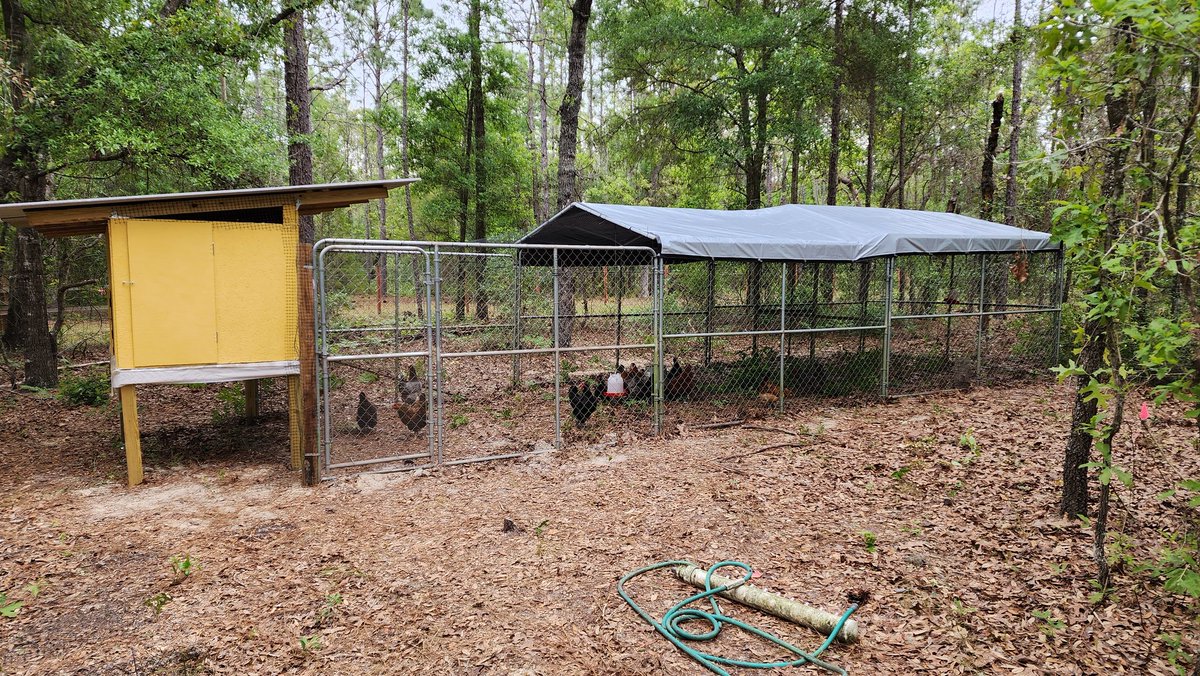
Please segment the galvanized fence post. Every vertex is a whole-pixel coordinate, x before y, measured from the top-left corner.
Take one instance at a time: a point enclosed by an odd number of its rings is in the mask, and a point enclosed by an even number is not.
[[[392,294],[393,306],[393,352],[397,354],[400,350],[400,319],[401,315],[400,308],[400,253],[394,253],[392,262],[393,282]],[[399,384],[401,367],[399,357],[395,357],[393,361],[393,378],[395,386],[395,395],[397,400],[400,392]],[[413,291],[415,304],[418,291],[415,287]],[[381,253],[381,257],[387,255]]]
[[[884,328],[882,352],[880,393],[885,399],[888,395],[888,386],[889,382],[892,338],[892,319],[893,285],[895,265],[895,256],[887,258],[884,310]]]
[[[987,267],[987,254],[981,252],[980,257],[980,273],[979,304],[978,302],[979,311],[976,340],[975,376],[978,377],[982,371],[982,348],[983,336],[986,326],[986,304],[985,300],[987,285],[986,287]]]
[[[787,288],[788,276],[786,262],[781,264],[780,322],[779,365],[779,396],[778,407],[781,413],[784,409],[785,388],[785,345],[787,333],[787,320],[786,316],[787,298]]]
[[[1065,257],[1061,243],[1056,253],[1056,278],[1054,287],[1053,306],[1053,329],[1052,333],[1053,347],[1052,351],[1053,355],[1051,366],[1058,366],[1060,358],[1062,305],[1064,301],[1064,288],[1063,290]]]
[[[327,327],[325,301],[326,295],[323,257],[318,254],[318,243],[313,245],[313,265],[318,289],[314,299],[314,342],[317,350],[316,361],[319,369],[318,378],[319,399],[318,404],[320,409],[317,413],[316,428],[318,442],[322,447],[318,452],[318,458],[324,457],[326,468],[330,463],[331,441],[328,422],[329,400],[327,352],[328,348],[327,335],[325,331]]]
[[[552,251],[552,266],[553,294],[552,302],[553,340],[553,365],[555,376],[554,418],[555,422],[555,447],[560,449],[562,445],[561,422],[561,370],[560,315],[559,300],[560,292],[560,272],[559,249],[555,247]]]
[[[435,244],[433,266],[434,310],[431,314],[434,323],[433,330],[433,337],[432,382],[436,390],[436,415],[432,416],[432,421],[437,425],[436,442],[436,464],[441,465],[443,460],[444,428],[444,420],[445,408],[444,393],[445,385],[442,381],[443,366],[442,357],[442,320],[443,304],[441,294],[442,283],[441,270],[441,252],[439,244]],[[431,396],[429,404],[433,405]]]
[[[664,269],[663,262],[660,256],[655,256],[653,263],[653,299],[652,303],[655,351],[652,378],[652,403],[655,434],[661,434],[663,418],[663,382],[664,346],[663,335],[664,331],[665,291]]]
[[[521,254],[519,250],[514,258],[514,280],[515,284],[513,298],[513,339],[512,348],[514,352],[512,356],[512,384],[514,388],[520,384],[520,355],[515,351],[520,349],[522,333],[522,288],[523,284],[521,260]]]

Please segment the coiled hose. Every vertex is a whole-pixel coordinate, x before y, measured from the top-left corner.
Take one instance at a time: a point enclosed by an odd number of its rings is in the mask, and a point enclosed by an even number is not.
[[[847,672],[843,669],[819,659],[819,655],[833,642],[845,623],[858,607],[855,603],[846,610],[823,643],[810,654],[776,636],[749,624],[722,614],[716,595],[751,581],[753,571],[750,565],[739,561],[723,561],[715,564],[708,569],[705,579],[705,590],[684,599],[672,606],[664,615],[661,622],[656,620],[631,598],[625,587],[633,578],[652,571],[673,566],[696,565],[689,561],[673,560],[652,564],[635,570],[622,577],[617,584],[618,594],[638,615],[680,650],[710,671],[723,676],[731,676],[723,666],[759,669],[780,668],[812,664],[839,675],[846,676]],[[684,641],[702,642],[716,639],[726,623],[777,645],[795,655],[797,659],[771,662],[759,662],[727,658],[700,651],[688,645]],[[740,568],[745,575],[735,583],[712,587],[711,578],[715,571],[727,567]],[[711,628],[707,631],[695,632],[686,629],[681,625],[692,620],[705,620]],[[705,599],[711,604],[711,612],[685,606]]]

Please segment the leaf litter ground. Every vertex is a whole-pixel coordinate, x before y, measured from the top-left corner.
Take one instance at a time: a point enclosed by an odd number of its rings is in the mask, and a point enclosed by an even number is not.
[[[860,645],[832,647],[826,658],[857,674],[963,673],[1174,674],[1164,637],[1178,636],[1184,652],[1200,651],[1195,608],[1130,567],[1119,573],[1113,602],[1089,604],[1091,535],[1055,515],[1063,440],[1069,421],[1069,392],[1062,386],[1035,384],[872,403],[814,400],[782,415],[727,429],[677,430],[662,440],[628,433],[579,435],[561,451],[519,461],[433,471],[343,478],[312,491],[283,466],[287,422],[277,388],[259,425],[212,421],[217,388],[146,388],[142,396],[148,482],[132,490],[123,487],[116,408],[73,408],[25,394],[0,393],[0,590],[25,603],[13,619],[0,617],[0,671],[7,673],[176,673],[695,674],[703,671],[642,624],[615,594],[614,580],[631,569],[662,559],[744,560],[762,573],[754,583],[833,612],[842,611],[851,592],[866,590],[871,598],[857,615],[864,636]],[[1132,559],[1151,559],[1164,543],[1160,532],[1190,529],[1183,496],[1160,502],[1155,495],[1184,477],[1200,476],[1195,427],[1170,407],[1134,429],[1115,454],[1137,481],[1118,491],[1113,523]],[[664,574],[640,578],[632,590],[643,606],[658,614],[692,590]],[[812,633],[726,603],[726,610],[805,646],[820,642]],[[757,658],[775,657],[768,647],[737,636],[722,636],[712,651]],[[169,560],[187,554],[199,567],[189,576],[176,574]]]

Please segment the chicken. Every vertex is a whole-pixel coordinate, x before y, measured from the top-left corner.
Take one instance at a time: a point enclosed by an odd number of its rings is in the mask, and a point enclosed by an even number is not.
[[[400,384],[400,401],[407,404],[415,404],[423,396],[425,387],[425,380],[418,377],[415,367],[411,365],[408,368],[408,379]]]
[[[573,416],[578,426],[582,428],[595,411],[604,395],[604,387],[598,383],[593,386],[585,382],[579,382],[570,387],[568,394]]]
[[[778,402],[781,392],[778,384],[772,381],[768,375],[764,377],[758,389],[758,399],[763,402],[770,404]]]
[[[683,399],[693,394],[697,386],[697,379],[694,367],[690,365],[683,366],[679,363],[678,358],[674,358],[671,367],[664,376],[664,396],[668,399]],[[624,371],[624,379],[627,395],[630,399],[650,399],[653,393],[653,376],[649,370],[639,368],[636,364],[632,364]]]
[[[675,400],[687,398],[693,393],[696,387],[696,377],[693,365],[681,366],[677,358],[673,358],[673,362],[664,379],[664,397],[669,400]]]
[[[427,398],[424,392],[420,392],[416,400],[410,403],[402,401],[394,403],[392,407],[397,413],[401,421],[408,429],[414,433],[418,432],[427,425]]]
[[[366,433],[371,431],[376,427],[378,420],[378,415],[377,408],[367,397],[364,393],[360,391],[358,405],[356,415],[356,421],[359,432]]]
[[[635,364],[631,364],[624,373],[624,380],[627,396],[632,399],[650,399],[652,392],[652,376],[645,370],[640,368]]]

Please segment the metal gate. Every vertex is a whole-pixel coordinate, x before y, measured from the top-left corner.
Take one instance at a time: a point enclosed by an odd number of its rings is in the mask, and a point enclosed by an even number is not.
[[[323,475],[362,471],[386,472],[527,456],[560,448],[566,437],[589,439],[623,429],[657,430],[660,403],[654,398],[601,408],[585,422],[573,421],[568,389],[573,382],[601,380],[621,364],[639,363],[651,373],[661,367],[659,315],[661,270],[651,249],[642,247],[583,247],[330,239],[314,245],[315,321],[318,392],[318,439]],[[585,310],[563,317],[559,299],[580,289]]]
[[[328,242],[319,243],[315,250],[315,303],[318,403],[318,437],[323,470],[403,469],[436,463],[437,429],[434,398],[427,394],[435,390],[434,329],[428,315],[407,308],[430,307],[433,284],[432,257],[420,247]],[[337,397],[336,392],[357,390],[359,396]],[[408,396],[412,382],[419,382],[418,396]]]

